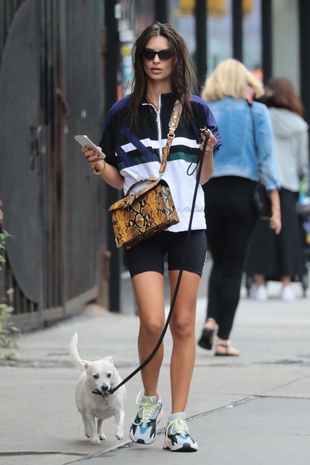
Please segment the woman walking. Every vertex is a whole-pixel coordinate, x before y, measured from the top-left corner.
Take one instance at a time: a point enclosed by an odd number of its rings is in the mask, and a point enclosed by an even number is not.
[[[257,300],[266,300],[268,296],[266,281],[272,280],[281,282],[279,297],[284,301],[292,301],[296,298],[291,282],[296,278],[301,278],[306,272],[306,268],[301,235],[296,209],[296,204],[299,194],[299,182],[302,177],[308,177],[309,149],[308,125],[303,118],[303,106],[297,94],[291,81],[286,78],[273,78],[268,81],[266,88],[266,93],[261,99],[268,107],[273,127],[275,138],[275,148],[277,168],[281,185],[280,196],[282,227],[280,234],[276,236],[270,231],[264,221],[260,220],[255,229],[247,257],[246,270],[247,275],[253,278],[254,283],[250,290],[250,296]]]
[[[132,93],[115,104],[108,113],[101,140],[99,144],[106,156],[105,161],[98,161],[95,154],[87,149],[82,151],[95,172],[107,183],[126,192],[137,181],[151,177],[158,177],[162,153],[167,141],[168,125],[176,100],[182,103],[181,118],[174,137],[163,178],[169,184],[179,218],[179,223],[126,251],[126,258],[136,298],[140,323],[138,346],[140,362],[144,362],[153,350],[163,330],[165,319],[164,288],[164,260],[167,255],[171,296],[173,296],[180,270],[182,266],[198,164],[202,163],[200,184],[207,182],[213,172],[213,155],[220,145],[216,122],[208,106],[202,99],[191,94],[191,90],[194,83],[188,50],[182,37],[169,25],[156,22],[145,29],[135,43],[133,51],[134,75]],[[173,451],[197,451],[198,445],[189,433],[185,413],[195,359],[195,319],[197,294],[205,259],[206,249],[204,202],[203,189],[199,186],[188,249],[181,282],[170,323],[173,345],[170,364],[171,398],[172,409],[168,419],[164,444],[164,448]],[[160,370],[163,360],[164,348],[162,344],[154,357],[142,370],[143,393],[137,400],[138,410],[130,429],[130,438],[137,443],[150,444],[155,440],[157,423],[163,416],[162,400],[158,388]],[[207,127],[209,138],[205,153],[201,153],[203,142],[197,142],[200,128]]]
[[[278,192],[279,184],[276,171],[272,128],[268,111],[265,105],[255,102],[250,106],[246,98],[250,88],[258,97],[264,93],[263,86],[242,63],[234,59],[228,59],[218,64],[214,71],[206,81],[202,94],[216,117],[222,139],[222,146],[220,154],[214,161],[215,165],[212,177],[204,187],[206,205],[207,233],[208,245],[213,261],[208,288],[208,299],[205,323],[198,344],[203,348],[209,350],[213,347],[214,336],[217,329],[217,340],[215,346],[215,356],[239,356],[239,351],[230,345],[229,339],[240,297],[241,282],[247,248],[257,220],[257,213],[254,207],[253,194],[259,178],[259,165],[261,166],[262,178],[270,195],[272,206],[272,215],[269,221],[269,227],[278,234],[281,228],[280,206]]]

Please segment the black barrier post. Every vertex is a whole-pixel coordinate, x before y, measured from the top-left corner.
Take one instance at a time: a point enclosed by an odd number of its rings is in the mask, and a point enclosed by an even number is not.
[[[153,0],[155,17],[155,20],[160,22],[163,23],[167,23],[168,21],[168,4],[167,0]]]
[[[107,42],[106,60],[105,105],[108,111],[117,100],[117,86],[118,54],[118,45],[119,43],[117,18],[115,16],[115,10],[116,0],[105,1],[106,44]],[[120,312],[120,297],[121,293],[120,282],[120,275],[121,271],[120,264],[120,251],[116,249],[114,236],[110,214],[107,210],[111,204],[118,200],[118,191],[107,184],[106,191],[106,211],[108,216],[107,221],[107,247],[111,254],[109,260],[108,284],[109,300],[109,311],[114,312]]]
[[[262,64],[263,76],[264,82],[267,82],[269,78],[271,78],[273,73],[272,70],[272,2],[269,0],[261,0],[261,4],[262,38]]]
[[[243,60],[243,40],[242,21],[242,17],[243,9],[242,0],[233,0],[232,5],[232,30],[233,38],[232,36],[233,42],[233,57],[238,60],[242,62]]]
[[[205,80],[207,72],[207,0],[196,0],[195,15],[196,37],[196,59],[195,59],[197,75],[198,85],[197,93],[200,94],[201,87]]]
[[[310,3],[303,0],[299,0],[299,23],[300,45],[299,50],[300,72],[300,91],[301,97],[304,107],[304,117],[308,124],[310,123],[310,87],[309,89],[310,76],[309,45],[310,35],[309,19],[310,11]]]

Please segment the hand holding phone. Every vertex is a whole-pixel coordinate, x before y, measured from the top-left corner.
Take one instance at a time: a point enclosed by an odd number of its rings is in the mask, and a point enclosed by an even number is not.
[[[74,137],[77,142],[83,147],[87,147],[96,151],[96,153],[101,157],[98,157],[98,159],[102,159],[106,158],[106,155],[100,150],[98,148],[86,135],[75,135]]]

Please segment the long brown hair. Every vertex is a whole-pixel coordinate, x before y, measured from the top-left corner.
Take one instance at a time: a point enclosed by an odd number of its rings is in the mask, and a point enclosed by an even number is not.
[[[142,103],[146,99],[147,83],[147,78],[144,71],[142,52],[150,38],[156,36],[161,36],[166,37],[169,43],[169,47],[173,53],[173,65],[171,79],[171,84],[175,99],[181,101],[183,105],[182,115],[187,120],[191,114],[190,96],[192,89],[196,84],[196,78],[193,70],[192,63],[185,41],[174,29],[171,25],[155,22],[146,28],[137,39],[133,48],[133,60],[134,76],[132,84],[132,88],[130,112],[130,121],[131,125],[137,125],[139,110]]]
[[[303,116],[304,109],[301,101],[295,91],[294,87],[292,83],[289,79],[285,78],[271,78],[267,83],[265,90],[265,95],[262,100],[268,107],[283,108],[291,111],[299,115],[299,116]]]

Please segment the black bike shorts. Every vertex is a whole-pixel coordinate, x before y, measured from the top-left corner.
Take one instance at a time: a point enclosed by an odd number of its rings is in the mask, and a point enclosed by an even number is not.
[[[206,234],[206,230],[192,230],[188,240],[188,232],[172,232],[164,231],[129,249],[126,249],[126,258],[127,264],[131,277],[144,272],[151,271],[159,272],[164,275],[165,259],[167,255],[168,270],[183,270],[195,273],[201,276],[206,257],[207,245]]]

